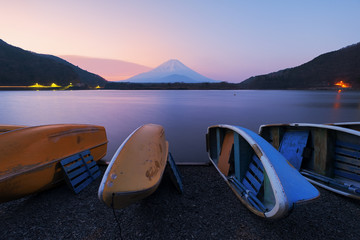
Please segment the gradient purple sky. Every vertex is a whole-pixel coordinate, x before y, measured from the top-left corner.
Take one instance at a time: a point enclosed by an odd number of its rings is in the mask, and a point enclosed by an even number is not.
[[[0,0],[0,38],[12,45],[36,52],[57,55],[75,55],[107,59],[116,59],[139,64],[153,68],[170,59],[178,59],[192,69],[210,78],[232,82],[239,82],[255,75],[263,74],[302,64],[325,52],[333,51],[360,41],[359,21],[360,0],[304,0],[300,1],[278,0],[271,1],[213,0],[183,0],[179,1],[163,0],[133,0],[129,1],[117,0],[64,0],[60,1],[38,0]]]

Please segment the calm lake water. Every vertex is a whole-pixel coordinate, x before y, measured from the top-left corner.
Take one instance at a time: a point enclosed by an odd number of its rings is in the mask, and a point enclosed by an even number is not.
[[[167,139],[169,143],[170,151],[178,163],[193,162],[203,163],[208,161],[205,142],[205,135],[208,127],[217,124],[223,124],[240,125],[256,132],[261,124],[298,122],[319,123],[350,121],[360,121],[360,92],[312,91],[263,91],[251,90],[193,91],[175,90],[143,91],[98,90],[94,91],[0,91],[0,124],[37,125],[63,123],[83,123],[101,125],[105,127],[109,141],[108,152],[105,159],[109,161],[124,139],[138,127],[147,123],[155,123],[164,126]]]

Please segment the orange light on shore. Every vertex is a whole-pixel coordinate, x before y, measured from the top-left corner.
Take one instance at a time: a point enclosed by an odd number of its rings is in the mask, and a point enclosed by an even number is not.
[[[349,88],[352,86],[350,84],[346,83],[342,82],[344,81],[340,81],[334,84],[337,86],[340,86],[342,88]]]

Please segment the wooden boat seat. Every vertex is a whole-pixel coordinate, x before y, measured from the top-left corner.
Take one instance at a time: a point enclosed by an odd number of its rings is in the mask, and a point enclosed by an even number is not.
[[[221,152],[219,158],[218,167],[221,172],[226,176],[230,175],[229,174],[230,167],[230,163],[229,161],[233,147],[234,143],[234,134],[233,132],[229,132],[225,134],[224,140],[222,145]]]
[[[293,165],[295,169],[300,170],[303,159],[303,155],[305,147],[306,147],[309,135],[309,131],[290,131],[285,133],[283,137],[279,148],[279,152]]]
[[[264,169],[262,164],[259,158],[255,155],[253,155],[252,160],[249,165],[248,171],[246,172],[245,176],[242,181],[242,183],[247,189],[251,191],[256,195],[258,194],[264,180],[264,172],[263,174]]]
[[[347,178],[352,180],[359,181],[360,181],[360,145],[353,144],[341,141],[336,141],[335,156],[335,168],[334,173],[339,176]]]
[[[257,197],[264,180],[264,172],[263,174],[264,169],[262,163],[256,155],[253,155],[252,160],[249,165],[249,167],[245,175],[241,183],[240,181],[233,176],[228,179],[233,184],[240,190],[242,195],[249,203],[251,205],[259,211],[265,212],[267,209],[261,201]]]
[[[69,187],[77,194],[98,177],[100,176],[100,170],[93,158],[89,150],[73,155],[60,161],[64,173],[64,177]]]

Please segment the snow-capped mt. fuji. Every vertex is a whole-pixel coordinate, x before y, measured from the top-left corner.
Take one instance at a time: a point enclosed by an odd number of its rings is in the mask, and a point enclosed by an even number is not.
[[[136,75],[124,81],[127,82],[142,83],[170,83],[179,82],[189,83],[212,82],[216,82],[216,81],[208,78],[194,71],[186,66],[178,60],[173,59],[168,61],[164,63],[152,70],[147,72]]]

